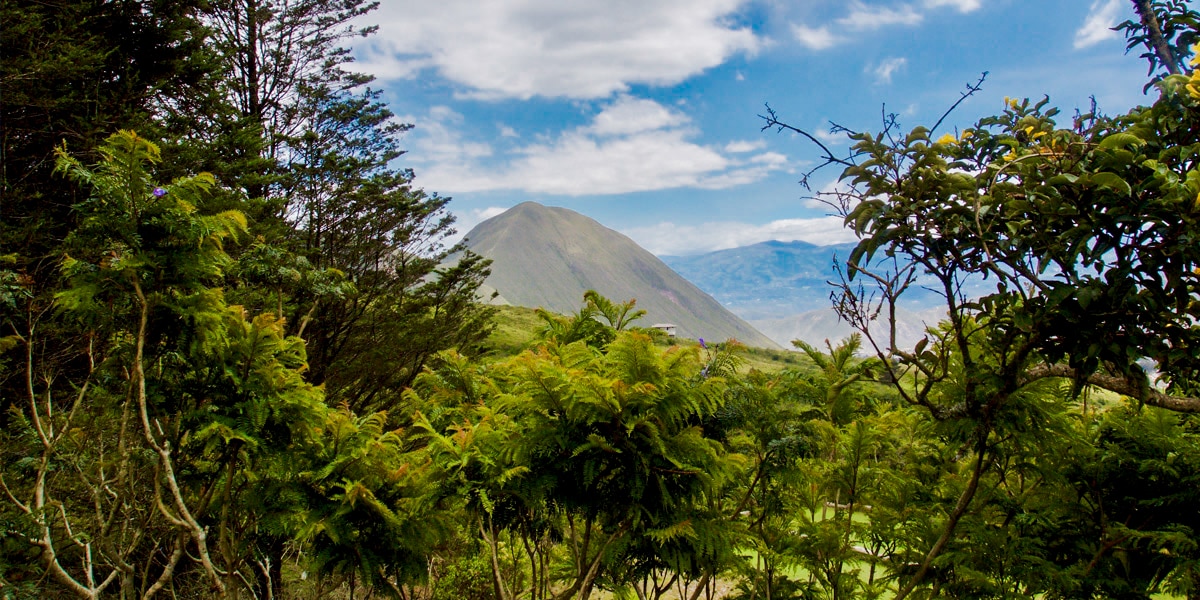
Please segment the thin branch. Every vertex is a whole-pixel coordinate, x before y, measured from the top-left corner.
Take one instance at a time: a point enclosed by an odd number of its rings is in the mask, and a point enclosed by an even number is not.
[[[765,123],[760,130],[775,129],[779,132],[786,130],[799,134],[811,141],[824,153],[822,157],[823,162],[803,175],[800,182],[806,189],[811,189],[808,182],[811,175],[822,168],[831,164],[838,164],[846,167],[855,166],[850,160],[836,157],[826,145],[813,135],[806,131],[779,120],[778,115],[768,104],[764,104],[767,115],[758,115]]]
[[[953,536],[959,521],[966,511],[974,497],[982,474],[988,468],[990,461],[986,460],[988,430],[980,431],[980,440],[976,445],[976,460],[970,481],[959,498],[947,521],[942,533],[928,553],[917,571],[904,587],[897,592],[894,600],[904,600],[924,578],[931,567],[933,562],[946,547]]]
[[[144,435],[147,441],[159,457],[159,464],[162,470],[161,477],[168,485],[178,516],[196,543],[200,561],[222,598],[226,595],[226,587],[211,560],[206,541],[207,534],[193,516],[188,508],[174,471],[169,441],[162,444],[156,439],[150,424],[146,378],[143,362],[148,328],[149,302],[135,274],[130,280],[139,304],[139,320],[135,345],[135,356],[132,366],[138,409]],[[171,515],[161,501],[161,494],[157,492],[160,477],[155,477],[157,506],[166,518],[173,519]]]
[[[0,486],[10,501],[16,505],[21,511],[27,514],[31,514],[31,510],[29,506],[19,501],[12,493],[4,480],[2,473],[0,473]]]
[[[153,584],[145,592],[142,596],[142,600],[149,600],[169,582],[173,577],[174,571],[178,563],[184,552],[184,535],[176,536],[174,549],[163,571]]]
[[[988,71],[984,71],[978,80],[973,84],[967,84],[967,90],[960,93],[960,98],[949,107],[932,127],[930,130],[930,136],[934,133],[942,123],[962,102],[982,89],[982,85],[988,75]]]

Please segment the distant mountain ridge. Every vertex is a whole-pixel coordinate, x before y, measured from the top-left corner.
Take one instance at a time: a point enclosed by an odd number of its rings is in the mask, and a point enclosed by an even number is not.
[[[466,245],[472,251],[493,260],[492,273],[485,283],[500,293],[507,302],[515,305],[545,308],[558,313],[573,313],[581,307],[584,292],[592,288],[616,302],[636,298],[638,308],[648,312],[640,324],[673,323],[681,337],[721,340],[733,338],[752,346],[775,348],[777,344],[627,237],[581,214],[564,208],[546,207],[533,202],[525,202],[481,223],[466,234]]]
[[[830,295],[841,278],[833,265],[845,260],[856,245],[852,243],[820,246],[804,242],[768,241],[752,245],[689,256],[662,256],[663,261],[680,274],[710,294],[731,310],[781,345],[791,348],[791,340],[800,339],[821,348],[825,339],[836,341],[849,335],[854,331],[847,323],[840,321],[832,306]],[[915,284],[905,295],[904,305],[898,308],[898,338],[901,345],[910,345],[920,339],[926,327],[937,323],[944,308],[942,297]]]
[[[690,256],[662,256],[662,260],[675,271],[713,296],[741,317],[753,320],[776,319],[802,312],[830,307],[830,281],[839,279],[833,268],[834,257],[844,260],[855,244],[819,246],[804,242],[768,241],[752,245]]]

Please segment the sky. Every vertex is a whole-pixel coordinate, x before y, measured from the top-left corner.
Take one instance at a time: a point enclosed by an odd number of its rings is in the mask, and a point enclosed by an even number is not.
[[[820,157],[817,147],[796,134],[761,129],[767,104],[786,122],[814,134],[836,152],[848,149],[846,137],[830,133],[832,122],[856,131],[879,131],[883,113],[897,113],[902,130],[933,123],[986,71],[983,89],[966,100],[942,126],[943,133],[1001,111],[1004,97],[1050,99],[1067,120],[1076,109],[1088,109],[1093,96],[1102,112],[1115,115],[1145,102],[1146,65],[1110,27],[1136,16],[1127,0],[385,0],[367,17],[380,31],[353,46],[358,69],[373,74],[391,109],[414,129],[404,134],[402,166],[414,169],[418,186],[447,197],[461,235],[480,222],[526,200],[572,209],[624,234],[659,256],[695,254],[776,239],[824,244],[853,241],[853,235],[797,181]],[[828,167],[811,178],[812,189],[833,189],[839,171]]]

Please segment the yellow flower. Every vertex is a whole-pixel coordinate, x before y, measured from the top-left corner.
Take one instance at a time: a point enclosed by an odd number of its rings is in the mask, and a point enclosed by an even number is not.
[[[971,130],[964,130],[961,134],[960,139],[964,141],[973,137],[973,131]]]
[[[1015,98],[1011,98],[1006,96],[1004,99],[1005,104],[1014,110],[1019,109],[1020,105],[1019,101]]]
[[[956,142],[957,138],[953,134],[947,133],[940,137],[936,142],[938,144],[952,144]]]
[[[1186,88],[1190,96],[1194,99],[1200,100],[1200,70],[1194,69],[1190,76],[1190,81],[1186,84]],[[1194,67],[1200,66],[1200,42],[1192,47],[1194,55],[1189,62]]]

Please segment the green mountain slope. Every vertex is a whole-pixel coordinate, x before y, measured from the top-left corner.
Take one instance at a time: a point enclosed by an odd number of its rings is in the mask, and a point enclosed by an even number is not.
[[[636,297],[637,307],[648,312],[640,324],[670,323],[676,325],[678,336],[719,341],[734,338],[750,346],[777,348],[776,344],[627,237],[573,211],[526,202],[478,225],[466,235],[468,248],[493,260],[492,273],[486,283],[497,290],[509,303],[520,306],[541,307],[560,313],[576,312],[582,304],[583,293],[591,288],[617,302]]]

